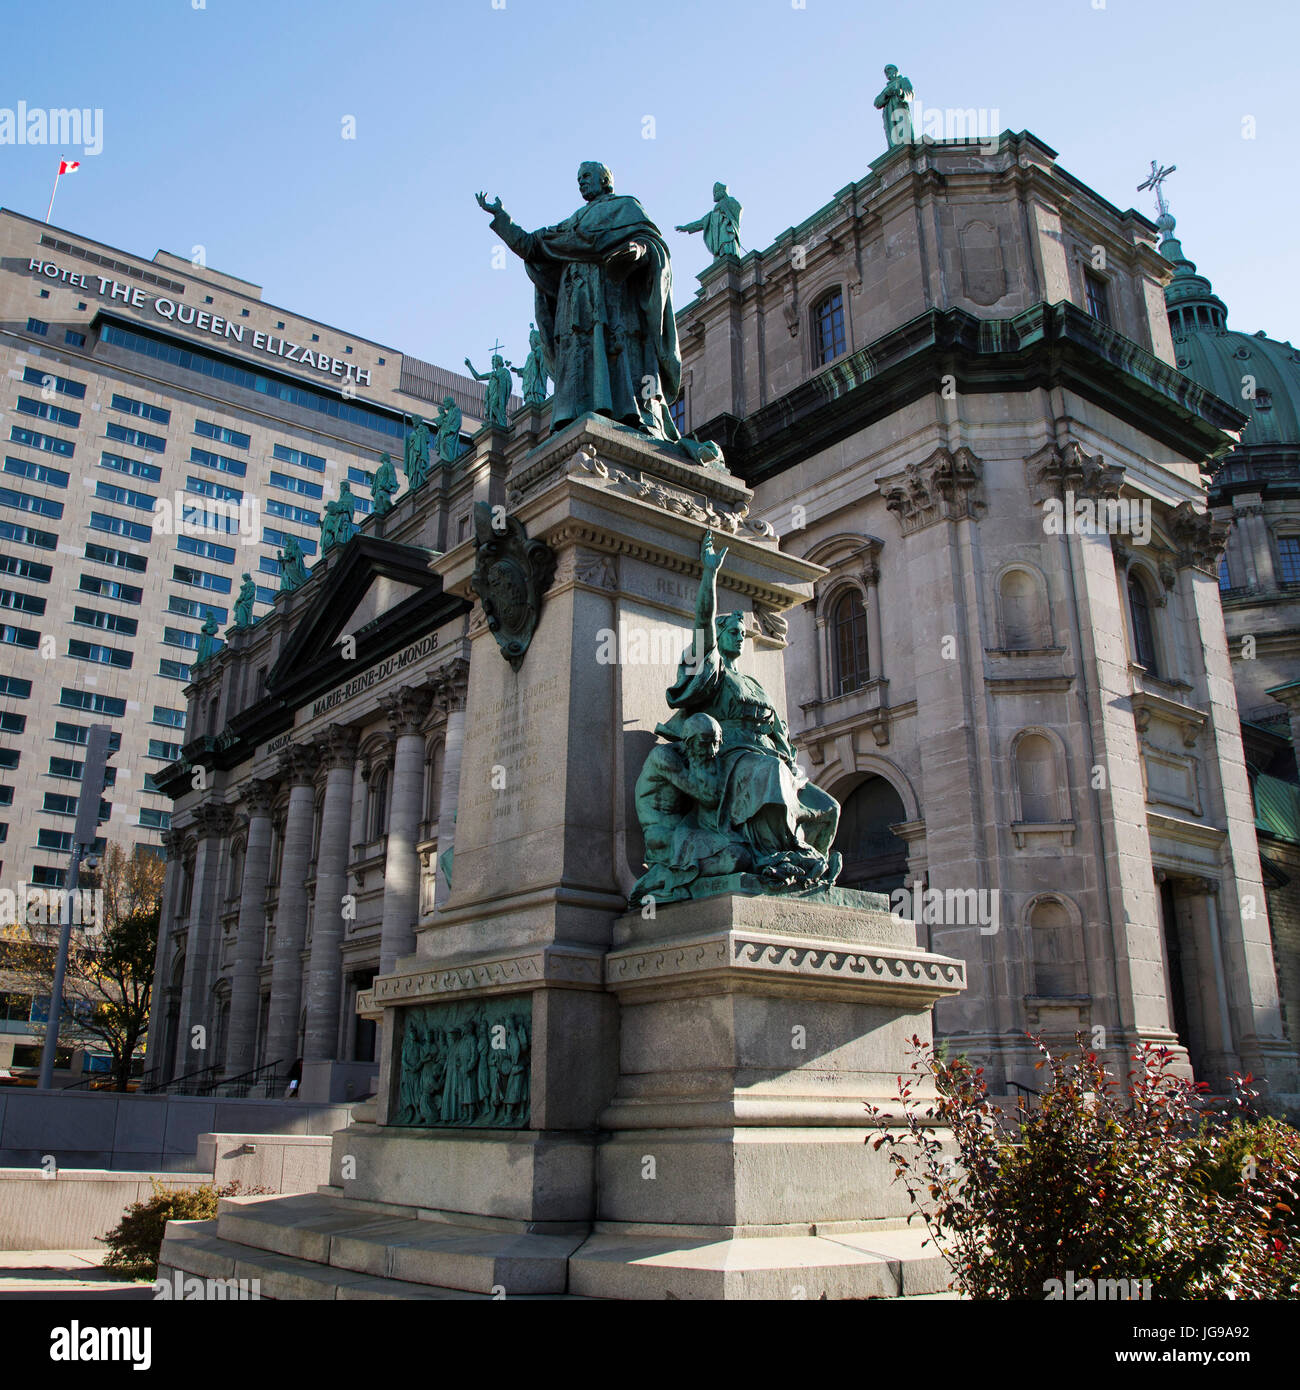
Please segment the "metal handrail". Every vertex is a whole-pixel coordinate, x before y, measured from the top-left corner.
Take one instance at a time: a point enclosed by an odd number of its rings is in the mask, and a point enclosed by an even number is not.
[[[242,1095],[246,1096],[248,1091],[264,1073],[269,1072],[274,1075],[284,1059],[278,1059],[273,1062],[265,1063],[258,1067],[232,1077],[224,1077],[215,1079],[209,1084],[205,1093],[211,1094],[219,1087],[243,1085]]]

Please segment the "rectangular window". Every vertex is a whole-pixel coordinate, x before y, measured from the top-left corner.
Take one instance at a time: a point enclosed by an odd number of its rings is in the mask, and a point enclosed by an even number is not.
[[[28,649],[38,648],[40,643],[40,635],[39,631],[7,623],[0,622],[0,642]]]
[[[153,452],[165,452],[166,440],[151,433],[110,422],[106,426],[106,437],[114,441]]]
[[[65,344],[76,347],[84,347],[87,340],[85,334],[72,330],[65,330]]]
[[[1228,591],[1231,587],[1231,580],[1226,556],[1220,558],[1218,572],[1219,587],[1221,591]]]
[[[202,479],[190,474],[187,479],[186,491],[216,500],[240,502],[244,495],[241,489],[221,484],[213,480]]]
[[[320,516],[318,512],[282,502],[274,498],[268,498],[265,504],[265,509],[268,515],[286,519],[303,525],[320,526]]]
[[[320,472],[324,472],[326,462],[323,457],[301,450],[280,444],[275,444],[272,449],[273,459]]]
[[[75,816],[78,808],[78,797],[48,792],[44,796],[42,810],[47,814]],[[97,819],[101,824],[111,818],[112,803],[106,800],[101,800]]]
[[[169,595],[168,611],[181,616],[204,621],[210,613],[220,625],[224,626],[228,620],[228,608],[209,604],[175,595]]]
[[[259,561],[259,572],[277,576],[282,576],[283,570],[279,561],[272,556],[262,555]]]
[[[0,487],[0,504],[15,510],[56,519],[63,517],[64,503],[49,499],[36,497],[7,487]]]
[[[348,466],[348,479],[350,483],[357,483],[369,487],[374,481],[375,474],[354,466]]]
[[[287,534],[277,529],[264,526],[261,539],[264,544],[273,544],[282,548],[286,542]],[[310,538],[299,536],[295,534],[294,538],[299,544],[305,555],[315,555],[318,548],[318,543]]]
[[[17,410],[38,419],[73,428],[79,427],[81,420],[80,412],[69,409],[47,402],[20,395],[17,400]]]
[[[186,566],[174,565],[172,579],[176,582],[226,594],[231,593],[232,583],[230,578]]]
[[[39,583],[48,583],[52,575],[52,566],[10,555],[0,554],[0,574],[5,574]]]
[[[1283,584],[1300,583],[1300,537],[1285,536],[1278,538],[1279,577]]]
[[[111,399],[111,408],[165,426],[170,423],[171,414],[169,410],[114,393]]]
[[[47,465],[6,455],[4,470],[6,474],[22,477],[48,486],[67,487],[69,476],[69,472]]]
[[[133,637],[137,635],[138,623],[136,619],[125,616],[84,607],[78,605],[74,607],[74,615],[73,620],[75,624],[95,627],[99,629]]]
[[[138,824],[143,827],[165,830],[170,828],[170,813],[166,811],[141,808]]]
[[[147,571],[147,557],[132,554],[128,552],[87,542],[85,546],[84,556],[86,560],[125,569],[132,572],[143,573]]]
[[[47,389],[52,386],[56,392],[78,399],[84,399],[87,387],[79,382],[53,374],[46,370],[28,366],[23,370],[23,383],[37,385]]]
[[[136,477],[148,482],[160,482],[162,475],[161,468],[154,464],[138,460],[130,459],[110,452],[101,452],[99,466],[116,471],[125,475]]]
[[[34,866],[31,871],[30,885],[40,887],[62,887],[64,882],[65,870],[48,866]],[[33,1016],[37,1013],[38,1000],[33,1004]],[[20,1049],[15,1048],[15,1062]],[[48,1009],[48,996],[45,1003]],[[33,1021],[44,1021],[44,1017],[38,1020]]]
[[[26,721],[26,716],[15,712],[0,712],[0,732],[19,735],[25,733]]]
[[[678,433],[686,434],[686,397],[684,389],[670,407],[670,414]]]
[[[126,710],[126,701],[120,698],[104,696],[95,692],[78,690],[74,688],[63,687],[61,691],[60,705],[85,711],[115,717],[124,717]]]
[[[273,470],[270,474],[270,485],[279,488],[319,500],[323,498],[323,486],[304,478],[299,478]]]
[[[14,787],[6,785],[0,785],[0,806],[5,807],[12,806],[14,798]]]
[[[46,608],[46,598],[15,591],[0,588],[0,608],[42,616]]]
[[[30,698],[32,687],[32,680],[9,676],[0,676],[0,696],[7,696],[20,699]]]
[[[8,749],[0,749],[0,768],[11,770],[15,769],[19,766],[20,758],[20,754],[18,750]]]
[[[183,729],[185,725],[186,714],[185,710],[155,705],[153,709],[153,723],[179,729]]]
[[[263,586],[257,585],[255,588],[255,594],[258,601],[265,604],[274,605],[277,595],[277,591]]]
[[[1084,272],[1086,305],[1088,313],[1103,325],[1109,326],[1111,322],[1108,301],[1107,285],[1104,280],[1090,272]]]
[[[95,495],[97,499],[132,507],[149,512],[153,512],[157,499],[152,495],[100,480],[96,482]]]
[[[202,420],[196,420],[194,431],[197,435],[241,449],[249,449],[251,442],[251,436],[229,427]]]
[[[133,653],[103,645],[88,643],[73,639],[69,639],[67,655],[74,659],[108,665],[128,670],[132,665]]]
[[[182,744],[156,739],[149,739],[147,756],[170,762],[178,760],[181,756]]]
[[[61,457],[72,458],[76,449],[72,442],[25,428],[14,424],[10,432],[10,441],[35,449],[53,453]]]
[[[210,452],[193,445],[190,451],[190,462],[238,476],[246,476],[247,464],[243,461]]]
[[[0,541],[8,541],[19,544],[23,544],[46,550],[56,550],[58,541],[57,534],[0,520]]]
[[[165,659],[160,660],[158,673],[161,677],[188,682],[190,678],[190,665],[176,661]]]
[[[88,744],[90,727],[57,720],[54,735],[55,740],[84,746]],[[110,752],[120,751],[121,741],[121,732],[115,731],[109,735],[108,748]]]
[[[141,588],[116,581],[83,574],[80,576],[79,591],[102,597],[137,605],[142,602],[143,592]]]
[[[189,536],[178,536],[177,541],[177,549],[185,553],[230,564],[234,562],[236,553],[234,549]]]
[[[149,525],[134,522],[99,512],[91,512],[89,528],[141,542],[152,541],[152,529]]]
[[[199,634],[169,626],[164,626],[163,642],[167,644],[197,650],[199,638]]]
[[[30,316],[27,321],[26,330],[30,333],[43,337],[48,334],[49,324]]]
[[[188,528],[219,532],[226,534],[236,534],[240,527],[239,517],[210,512],[196,503],[182,506],[182,519]]]

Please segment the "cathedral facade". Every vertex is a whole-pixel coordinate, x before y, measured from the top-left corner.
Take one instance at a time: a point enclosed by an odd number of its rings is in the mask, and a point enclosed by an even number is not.
[[[1036,137],[1008,132],[981,148],[962,142],[901,146],[765,250],[717,257],[676,315],[684,369],[678,425],[723,447],[727,468],[753,490],[749,512],[823,573],[791,620],[750,613],[758,645],[785,648],[787,720],[811,779],[841,802],[842,884],[906,895],[923,947],[967,962],[967,992],[938,1006],[937,1031],[985,1064],[994,1090],[1035,1087],[1033,1033],[1066,1045],[1082,1030],[1120,1071],[1134,1043],[1161,1043],[1214,1088],[1249,1070],[1281,1095],[1297,1090],[1295,1050],[1287,1035],[1218,577],[1224,527],[1208,510],[1204,478],[1237,442],[1245,414],[1179,368],[1164,295],[1172,272],[1149,219],[1111,204],[1064,171]],[[458,807],[491,795],[459,762],[467,721],[493,721],[494,711],[465,708],[470,642],[483,608],[445,590],[430,561],[472,548],[471,505],[506,509],[549,423],[546,407],[526,406],[505,430],[483,427],[464,456],[322,557],[310,580],[193,671],[184,752],[156,781],[175,799],[149,1058],[164,1076],[302,1072],[302,1094],[321,1099],[365,1094],[377,1069],[370,983],[406,955],[447,896]],[[557,573],[546,603],[567,586],[599,594],[606,557]],[[546,752],[520,731],[515,757],[544,789]],[[642,872],[637,838],[628,835],[625,890]]]

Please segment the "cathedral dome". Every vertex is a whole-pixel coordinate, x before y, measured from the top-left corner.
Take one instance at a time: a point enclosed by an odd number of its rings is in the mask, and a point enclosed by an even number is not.
[[[1195,264],[1186,258],[1174,233],[1175,219],[1166,212],[1159,217],[1157,224],[1164,235],[1158,250],[1174,265],[1174,277],[1164,291],[1178,369],[1251,417],[1242,432],[1240,448],[1300,446],[1300,349],[1267,337],[1262,331],[1252,335],[1226,329],[1227,307],[1214,293],[1209,279],[1197,273]],[[1253,398],[1245,389],[1253,384]]]

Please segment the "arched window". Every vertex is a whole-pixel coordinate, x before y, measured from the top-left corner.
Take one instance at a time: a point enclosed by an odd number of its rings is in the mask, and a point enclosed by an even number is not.
[[[1018,741],[1015,752],[1015,767],[1019,799],[1019,817],[1021,822],[1030,823],[1057,822],[1060,818],[1060,812],[1053,745],[1045,735],[1029,733]]]
[[[854,589],[848,589],[838,598],[833,607],[830,620],[834,693],[838,695],[858,689],[869,679],[868,662],[867,614],[860,594]]]
[[[381,767],[375,771],[370,780],[369,789],[368,824],[368,839],[377,840],[386,833],[387,825],[389,778],[387,767]]]
[[[1136,663],[1143,666],[1153,675],[1159,676],[1153,621],[1149,593],[1145,581],[1136,571],[1131,571],[1128,580],[1128,597],[1133,636],[1133,658]]]
[[[814,365],[824,365],[834,360],[845,351],[846,343],[842,292],[837,288],[824,295],[815,305],[812,312],[813,332],[812,348]]]
[[[999,595],[1002,624],[1002,643],[1006,650],[1029,650],[1046,646],[1046,609],[1040,586],[1032,574],[1022,569],[1011,569],[1002,576],[999,587]]]
[[[440,741],[435,743],[427,753],[425,767],[425,818],[431,831],[436,830],[440,814],[441,790],[444,759],[444,744]]]
[[[191,910],[194,886],[195,864],[194,859],[186,859],[183,864],[182,873],[180,916],[183,920],[188,918]]]
[[[312,855],[313,862],[318,860],[320,851],[323,821],[324,795],[323,790],[317,793],[314,805],[313,820]]]
[[[908,819],[905,807],[897,791],[885,778],[874,774],[862,782],[844,800],[834,846],[844,860],[839,882],[842,886],[878,892],[888,892],[905,885],[908,859],[908,843],[889,828]]]
[[[245,846],[243,840],[235,842],[232,848],[230,858],[230,871],[227,896],[232,899],[241,896],[245,854]]]
[[[1057,900],[1047,899],[1034,904],[1029,915],[1033,973],[1033,993],[1042,997],[1061,997],[1076,994],[1077,986],[1073,946],[1074,926],[1068,910]]]

